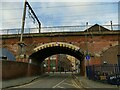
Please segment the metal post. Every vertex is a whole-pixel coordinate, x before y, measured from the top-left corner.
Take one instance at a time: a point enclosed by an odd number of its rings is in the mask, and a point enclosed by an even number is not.
[[[56,73],[58,70],[58,53],[56,56]]]
[[[48,57],[48,74],[50,71],[50,57]]]
[[[112,21],[110,21],[111,25],[111,29],[113,32]]]
[[[120,31],[118,34],[118,61],[119,71],[120,73]],[[119,16],[120,12],[120,0],[118,3],[118,24],[120,24],[120,15]],[[118,30],[120,30],[120,25],[118,26]]]
[[[87,31],[85,35],[85,40],[86,38],[85,42],[86,40],[86,57],[88,54],[88,38],[87,33],[88,35],[88,22],[86,22],[86,27]],[[89,60],[86,61],[86,66],[85,70],[86,72],[85,77],[89,71],[89,66],[88,68],[89,64]]]
[[[7,34],[8,36],[9,29],[7,29]]]
[[[86,49],[88,55],[88,35],[87,37],[88,31],[88,22],[86,22],[87,33],[86,34]]]
[[[99,31],[101,34],[101,28],[99,24]]]
[[[38,22],[39,26],[39,34],[41,31],[41,24],[42,23]]]
[[[118,56],[118,61],[119,73],[120,71],[120,55],[116,55]]]
[[[32,8],[28,2],[26,2],[27,5],[31,11],[31,12],[34,16],[34,19],[35,17],[39,25],[39,34],[41,29],[41,24],[39,20],[34,12]]]
[[[23,38],[24,28],[25,23],[26,11],[26,2],[28,1],[25,0],[24,7],[23,15],[22,22],[22,26],[21,33],[20,42],[23,42]]]
[[[88,34],[87,36],[88,32],[88,22],[86,22],[87,33],[86,36],[86,55],[90,54],[88,52]],[[89,67],[89,60],[87,60],[88,65]]]
[[[118,61],[119,71],[120,73],[120,31],[118,34],[118,56],[117,54],[118,57]],[[120,13],[120,0],[118,3],[118,13],[119,15]],[[118,23],[119,25],[120,23],[120,16],[118,15],[118,20],[119,18]],[[118,30],[120,30],[120,24],[118,27]]]

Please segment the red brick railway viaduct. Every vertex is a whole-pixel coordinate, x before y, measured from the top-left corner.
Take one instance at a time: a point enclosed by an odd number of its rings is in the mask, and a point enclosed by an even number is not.
[[[78,32],[60,33],[56,33],[48,34],[50,33],[36,34],[25,34],[23,40],[26,45],[26,55],[28,55],[28,56],[32,54],[34,48],[43,44],[51,42],[64,42],[72,44],[79,47],[85,52],[86,52],[86,39],[85,35],[88,34],[87,36],[88,42],[88,50],[90,53],[91,57],[90,64],[98,64],[103,63],[104,60],[108,60],[106,61],[110,64],[116,64],[117,62],[117,56],[116,56],[118,53],[118,36],[119,32],[117,31],[109,31],[105,32],[93,32],[92,36],[89,32]],[[2,38],[2,46],[3,48],[7,48],[9,50],[17,57],[17,56],[19,53],[19,48],[18,44],[20,37],[20,35],[11,35],[7,36],[3,35]]]
[[[56,42],[63,42],[71,44],[80,47],[86,54],[86,49],[88,45],[88,50],[90,54],[91,58],[89,62],[90,65],[99,64],[103,64],[104,60],[105,61],[109,64],[118,64],[118,57],[117,57],[120,45],[120,40],[119,38],[120,32],[119,30],[115,31],[111,31],[103,27],[96,25],[94,25],[94,26],[88,29],[88,32],[87,30],[78,32],[68,32],[50,33],[42,33],[24,34],[23,36],[23,40],[25,44],[26,44],[25,49],[26,58],[30,58],[28,57],[33,53],[33,49],[39,46],[47,43]],[[18,57],[20,53],[20,47],[18,45],[20,39],[20,35],[16,35],[14,34],[12,35],[2,35],[2,38],[0,42],[2,42],[1,46],[2,48],[6,48],[10,51],[16,56],[16,60],[18,60]],[[84,67],[83,62],[82,67],[82,68]],[[86,64],[84,65],[87,65],[87,61]],[[100,30],[98,29],[101,28]],[[85,59],[84,61],[86,61]],[[83,71],[84,73],[84,70]]]

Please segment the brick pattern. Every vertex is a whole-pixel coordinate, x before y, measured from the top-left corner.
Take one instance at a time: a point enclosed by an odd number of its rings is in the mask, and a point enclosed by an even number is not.
[[[33,53],[33,49],[36,47],[41,45],[45,43],[54,42],[65,42],[70,43],[79,47],[85,52],[86,50],[86,40],[85,36],[55,36],[53,37],[29,37],[31,38],[26,37],[25,36],[24,41],[27,46],[25,47],[26,49],[26,53],[27,55],[31,55]],[[86,37],[88,38],[88,50],[89,50],[91,54],[95,55],[103,53],[104,49],[105,51],[106,49],[116,45],[118,45],[118,35],[101,35],[99,36],[90,36]],[[18,46],[19,38],[10,38],[8,39],[3,39],[2,42],[3,46],[2,47],[9,49],[16,57],[18,54],[19,47]],[[100,57],[94,58],[96,57],[92,58],[91,59],[90,64],[98,64],[102,63],[101,60],[101,58]],[[112,60],[115,61],[114,63],[118,62],[116,60]],[[107,59],[108,57],[104,57],[104,61],[105,59],[105,58]],[[113,56],[112,53],[111,55]],[[112,63],[114,62],[110,62]],[[117,53],[117,50],[116,51]]]
[[[42,73],[42,69],[40,67],[30,64],[21,62],[7,61],[0,61],[1,64],[2,62],[2,78],[3,80],[16,78],[21,77],[25,77],[34,75],[38,75]]]

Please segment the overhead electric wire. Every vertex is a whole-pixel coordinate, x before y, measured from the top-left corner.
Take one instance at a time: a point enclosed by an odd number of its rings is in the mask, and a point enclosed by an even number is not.
[[[78,18],[77,16],[73,15],[73,16],[64,16],[64,17],[72,17],[73,20],[74,18]],[[52,7],[52,8],[55,8],[55,7],[63,7],[63,6],[51,6],[51,7],[47,7],[47,8],[51,8]],[[73,6],[71,5],[70,6],[64,6],[64,7],[74,7],[74,6],[79,6],[79,5],[73,5]],[[57,16],[52,16],[52,18],[58,18]],[[99,4],[99,5],[103,5],[103,3]],[[52,24],[54,21],[51,22]],[[97,4],[94,4],[94,5],[97,5]],[[90,12],[89,15],[91,15]],[[63,17],[63,16],[60,16],[60,17]],[[63,19],[66,20],[66,18]],[[114,3],[115,5],[116,3]],[[23,9],[22,7],[21,9]],[[105,5],[105,2],[104,5]],[[35,9],[36,7],[34,8]],[[102,10],[99,10],[102,11]],[[73,17],[75,17],[73,18]],[[107,5],[107,4],[106,4]],[[85,5],[86,6],[86,5]],[[38,8],[38,7],[37,7]],[[39,8],[40,8],[40,7]],[[44,8],[44,7],[43,8]],[[17,9],[16,10],[17,10]],[[93,14],[93,13],[92,14]],[[78,16],[79,16],[79,15]],[[81,16],[81,15],[80,15]],[[80,17],[79,17],[80,18]],[[68,19],[68,18],[67,19]],[[55,26],[56,27],[56,26]],[[63,26],[62,27],[63,27]],[[65,26],[66,27],[66,26]],[[59,28],[60,28],[60,27]]]
[[[10,18],[6,19],[8,18],[5,19],[1,18],[4,20],[14,20],[23,19],[21,18]]]
[[[47,8],[55,8],[68,7],[76,7],[87,6],[100,5],[106,5],[115,4],[119,4],[116,2],[112,3],[106,3],[96,4],[92,4],[82,5],[78,4],[80,5],[75,5],[63,6],[53,6],[41,7],[33,7],[34,9]]]
[[[67,17],[67,18],[64,18],[64,20],[68,20],[69,21],[70,18],[72,21],[74,19],[78,20],[81,19],[81,17],[83,18],[84,15],[84,19],[86,19],[87,17],[85,17],[85,16],[87,16],[87,13],[85,14],[82,13],[82,14],[61,15],[61,16],[59,16],[55,14],[48,15],[49,17],[52,17],[53,20],[55,19],[58,18],[59,21],[59,18],[61,18],[61,17]],[[4,20],[5,20],[5,22],[10,22],[10,21],[17,21],[17,20],[22,20],[22,18],[9,18],[9,19],[4,19],[1,21],[4,22]],[[44,17],[38,16],[38,18],[41,18],[41,20],[43,20],[46,19],[46,15]],[[90,16],[94,15],[94,12],[91,12],[89,13]],[[109,12],[107,11],[107,13],[112,13],[112,11]],[[104,17],[104,15],[100,17]],[[56,21],[52,21],[52,22],[56,22]],[[100,12],[102,14],[102,12]],[[76,18],[79,18],[79,19]],[[70,17],[68,18],[68,17]],[[117,13],[117,12],[116,12]],[[99,14],[100,15],[100,14]],[[117,14],[116,14],[117,15]],[[97,17],[97,16],[96,17]],[[26,17],[27,18],[27,17]]]
[[[53,6],[41,7],[33,7],[33,9],[37,9],[46,8],[55,8],[68,7],[76,7],[87,6],[100,5],[106,5],[115,4],[119,4],[116,2],[111,2],[107,3],[109,2],[104,3],[92,4],[96,2],[94,2],[91,4],[82,5],[78,4],[80,5],[76,4],[78,5],[73,5],[61,6]],[[1,10],[19,10],[24,8],[15,8],[3,9],[4,8],[0,9]]]
[[[79,15],[77,14],[77,15],[64,15],[64,17],[72,17],[73,20],[74,18],[80,18],[80,16],[83,16],[88,14],[82,14],[82,15]],[[54,18],[60,18],[60,17],[63,17],[63,16],[53,16],[57,14],[53,14],[48,16],[49,16],[55,17],[53,18],[54,19]],[[94,12],[90,12],[89,15],[93,15],[94,14]],[[97,4],[97,5],[102,5],[103,3],[100,4]],[[115,4],[115,3],[109,3],[109,4]],[[79,6],[79,5],[73,5],[73,6]],[[59,6],[54,6],[54,7],[59,7]],[[69,19],[69,18],[64,18],[64,19]],[[103,10],[99,10],[99,12]],[[105,5],[106,3],[104,3]],[[97,11],[98,12],[98,10]],[[108,12],[108,10],[107,11]],[[90,4],[91,5],[91,4]],[[95,5],[95,4],[94,4]],[[71,6],[72,7],[72,6]],[[102,12],[101,13],[102,13]],[[48,13],[47,13],[48,14]],[[79,16],[79,17],[78,17]],[[45,17],[46,18],[46,17]],[[44,18],[43,19],[44,19]],[[9,21],[10,21],[10,20]]]

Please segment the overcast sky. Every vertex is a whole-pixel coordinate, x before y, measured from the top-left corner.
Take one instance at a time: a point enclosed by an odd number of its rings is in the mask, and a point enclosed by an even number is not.
[[[101,25],[110,25],[110,21],[114,22],[112,23],[114,24],[118,24],[118,1],[120,0],[84,0],[84,2],[82,2],[79,0],[75,0],[70,2],[67,0],[61,0],[61,2],[57,2],[57,0],[36,0],[28,0],[28,1],[32,7],[36,14],[42,24],[42,27],[53,26],[63,26],[83,25],[87,22],[91,25],[93,25],[97,23]],[[10,0],[12,1],[6,0],[4,0],[4,3],[2,0],[2,7],[0,7],[0,12],[1,10],[0,17],[0,23],[2,23],[2,25],[0,25],[0,29],[4,29],[11,28],[11,29],[16,28],[21,28],[22,21],[23,7],[24,3],[22,2],[23,0],[20,2],[17,0],[14,2],[16,0]],[[26,23],[25,27],[29,27],[28,28],[37,26],[37,24],[34,24],[32,19],[30,17],[29,19],[28,11],[27,9],[26,18]]]

